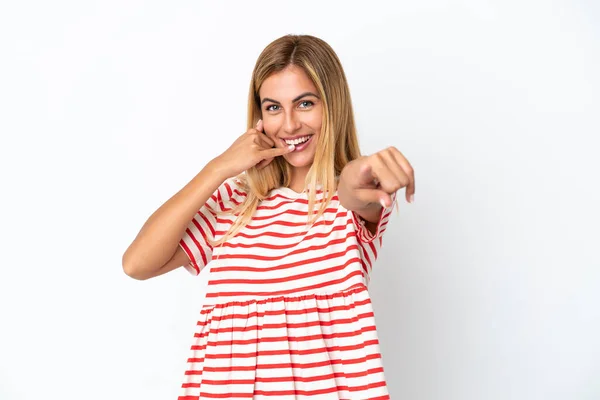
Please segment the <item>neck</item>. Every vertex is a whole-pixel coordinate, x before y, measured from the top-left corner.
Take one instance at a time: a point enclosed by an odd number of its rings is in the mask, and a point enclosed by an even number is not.
[[[310,166],[300,168],[292,167],[291,172],[291,180],[289,188],[299,193],[303,191],[305,182]]]

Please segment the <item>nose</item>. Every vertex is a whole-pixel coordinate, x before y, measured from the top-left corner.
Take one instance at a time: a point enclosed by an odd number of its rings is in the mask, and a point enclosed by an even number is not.
[[[286,113],[284,122],[283,127],[284,132],[288,135],[291,135],[297,131],[301,126],[301,124],[297,116],[294,111],[290,111]]]

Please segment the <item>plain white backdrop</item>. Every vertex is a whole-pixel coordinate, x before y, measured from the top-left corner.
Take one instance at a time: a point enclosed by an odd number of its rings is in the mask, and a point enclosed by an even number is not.
[[[1,173],[0,366],[0,400],[65,399],[175,399],[182,378],[207,276],[193,277],[182,268],[149,281],[135,281],[122,273],[121,256],[148,217],[245,130],[247,92],[255,59],[269,42],[287,33],[307,33],[326,39],[341,59],[350,85],[362,149],[366,155],[394,144],[410,160],[416,171],[415,204],[400,201],[400,213],[392,218],[370,286],[379,328],[385,371],[392,399],[431,400],[590,400],[600,398],[600,165],[598,153],[600,126],[600,6],[591,0],[523,1],[478,0],[399,2],[215,2],[189,1],[106,1],[6,2],[0,6],[0,169]]]

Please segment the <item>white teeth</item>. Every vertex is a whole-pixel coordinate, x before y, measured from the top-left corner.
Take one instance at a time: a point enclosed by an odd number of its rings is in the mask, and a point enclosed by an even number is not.
[[[311,136],[307,136],[305,137],[300,138],[293,140],[285,140],[285,142],[289,145],[298,145],[298,144],[306,142],[310,137]]]

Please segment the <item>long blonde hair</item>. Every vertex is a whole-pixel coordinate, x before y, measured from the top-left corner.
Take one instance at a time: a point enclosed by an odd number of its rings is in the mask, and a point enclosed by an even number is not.
[[[313,162],[306,177],[305,186],[309,191],[308,213],[309,219],[308,224],[314,223],[323,213],[337,190],[337,178],[347,163],[361,156],[356,130],[350,92],[341,63],[333,49],[323,40],[310,35],[285,35],[270,43],[258,57],[252,75],[249,91],[247,129],[253,128],[261,117],[259,90],[262,84],[271,74],[279,72],[292,65],[302,68],[315,85],[322,100],[322,125]],[[229,212],[237,216],[229,231],[219,240],[209,240],[214,247],[225,242],[234,236],[250,221],[260,202],[265,199],[270,191],[281,186],[289,186],[291,179],[291,170],[283,157],[278,157],[262,169],[252,168],[238,176],[247,194],[243,202]],[[314,213],[317,183],[322,185],[323,197],[318,212]]]

